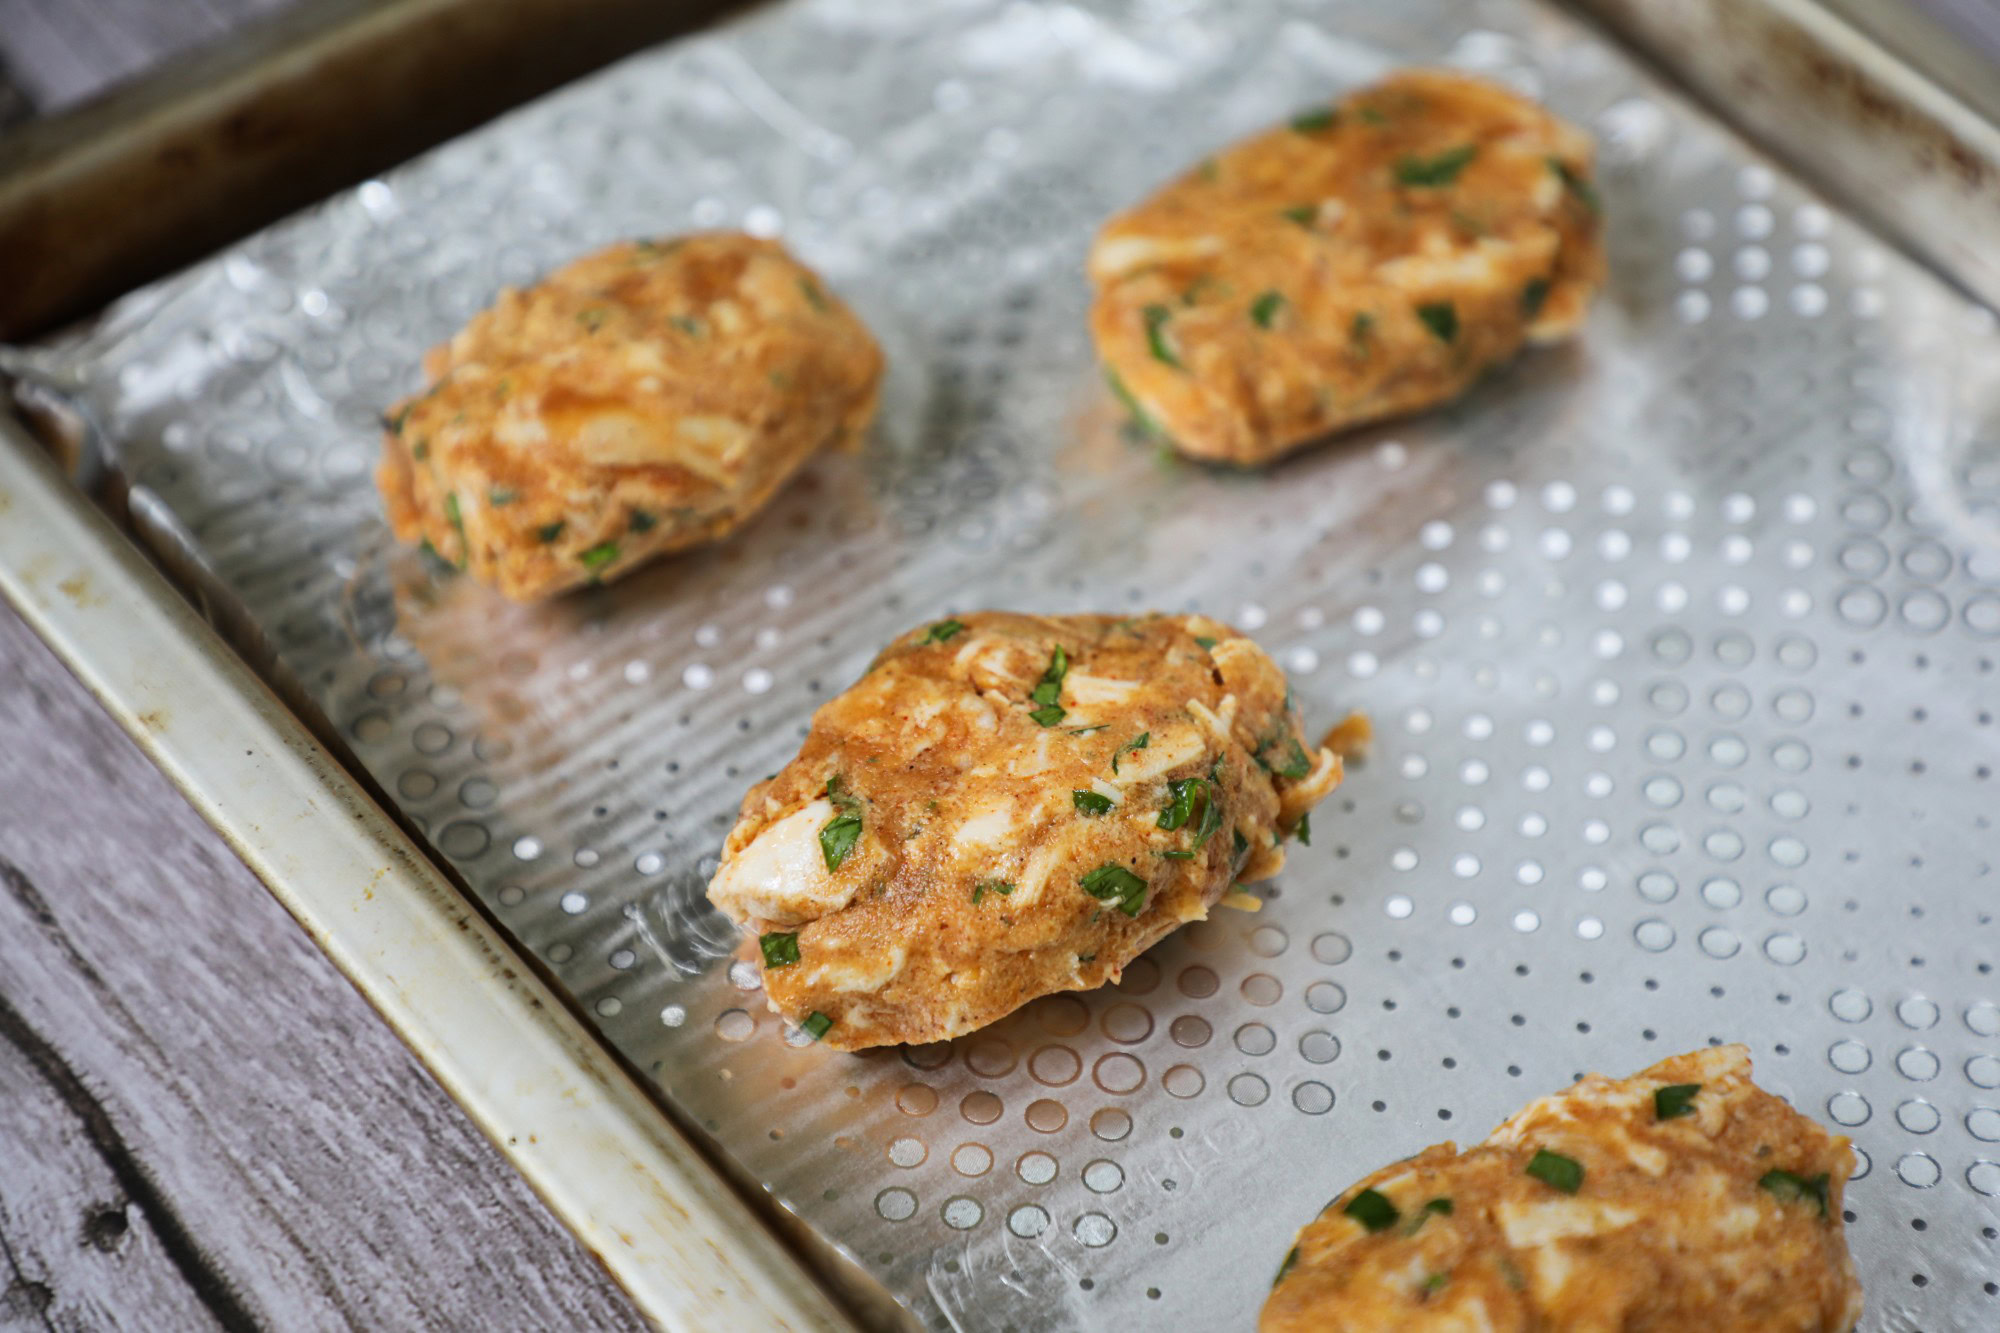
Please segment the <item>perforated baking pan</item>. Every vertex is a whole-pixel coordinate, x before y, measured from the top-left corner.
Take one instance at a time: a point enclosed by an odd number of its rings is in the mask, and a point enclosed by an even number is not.
[[[1961,190],[1956,228],[1875,213],[1927,267],[1570,15],[1524,3],[871,5],[804,0],[629,60],[264,232],[6,363],[96,432],[135,528],[295,701],[289,714],[217,652],[184,671],[158,643],[200,639],[186,613],[120,614],[162,596],[130,557],[108,613],[52,576],[105,559],[101,526],[76,517],[47,563],[49,469],[8,452],[1,565],[9,592],[168,762],[503,1144],[522,1112],[502,1086],[467,1085],[460,1040],[423,1029],[438,1007],[485,1044],[541,1022],[618,1093],[596,1112],[651,1145],[632,1173],[710,1198],[714,1210],[644,1255],[619,1255],[601,1210],[651,1205],[605,1171],[588,1117],[529,1173],[662,1322],[713,1325],[687,1246],[723,1245],[747,1302],[773,1272],[798,1324],[841,1319],[808,1272],[866,1322],[963,1329],[1247,1325],[1294,1228],[1352,1177],[1440,1138],[1474,1139],[1526,1097],[1709,1041],[1748,1041],[1764,1083],[1857,1141],[1852,1233],[1874,1328],[1990,1327],[2000,1173],[2000,938],[1990,906],[2000,754],[2000,338],[1944,242],[1994,228],[1978,189]],[[1198,608],[1255,634],[1289,671],[1310,717],[1368,710],[1379,739],[1253,916],[1223,913],[1164,942],[1107,991],[1049,998],[961,1042],[848,1057],[788,1042],[702,888],[743,788],[790,757],[810,713],[907,625],[986,605],[1059,611]],[[1468,66],[1535,93],[1600,136],[1614,278],[1580,343],[1528,357],[1448,410],[1350,436],[1258,475],[1167,461],[1119,430],[1083,336],[1082,254],[1097,221],[1205,150],[1398,64]],[[722,224],[782,235],[870,320],[891,357],[882,424],[863,454],[822,460],[732,541],[582,597],[524,610],[431,571],[387,538],[368,479],[378,409],[412,384],[418,356],[506,284],[611,237]],[[464,909],[416,856],[392,865],[395,922],[357,950],[333,927],[359,892],[268,824],[221,734],[254,720],[303,758],[280,791],[351,790],[325,756],[345,751],[389,811],[323,803],[303,823],[420,844],[471,897]],[[456,909],[518,993],[460,959],[411,991],[397,932]],[[1773,4],[1890,86],[1917,77],[1821,14]],[[178,732],[147,721],[210,688],[258,707]],[[1919,108],[1974,147],[1991,128],[1933,87]],[[1838,116],[1829,111],[1785,158],[1809,164]]]

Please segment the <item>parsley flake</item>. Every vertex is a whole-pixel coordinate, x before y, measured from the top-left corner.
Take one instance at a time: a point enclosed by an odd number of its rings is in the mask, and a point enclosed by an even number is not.
[[[1447,150],[1429,158],[1406,156],[1398,160],[1395,166],[1395,175],[1398,183],[1405,186],[1431,188],[1446,186],[1452,183],[1477,153],[1477,145],[1468,144]]]
[[[1350,326],[1350,345],[1355,352],[1364,357],[1369,353],[1376,321],[1372,313],[1364,311],[1355,313]]]
[[[1261,328],[1269,329],[1279,311],[1285,303],[1283,295],[1274,290],[1267,290],[1258,296],[1250,307],[1251,319]]]
[[[1317,206],[1312,204],[1300,204],[1282,210],[1281,216],[1303,227],[1310,229],[1319,211]]]
[[[1453,1201],[1447,1197],[1438,1197],[1427,1201],[1406,1226],[1404,1231],[1404,1235],[1414,1235],[1420,1230],[1432,1215],[1450,1215],[1454,1208]]]
[[[1654,1097],[1656,1120],[1663,1121],[1693,1114],[1693,1101],[1702,1084],[1681,1084],[1664,1086],[1656,1090]]]
[[[802,293],[808,302],[816,311],[823,312],[828,310],[828,303],[816,283],[809,278],[800,278],[799,285]]]
[[[628,528],[631,533],[642,534],[649,531],[656,526],[657,520],[650,512],[639,509],[635,509],[630,512],[628,519]]]
[[[1097,816],[1109,812],[1114,804],[1111,799],[1093,790],[1085,789],[1075,789],[1072,793],[1074,809],[1088,816]]]
[[[1150,732],[1142,732],[1138,736],[1121,746],[1114,753],[1112,760],[1112,767],[1115,775],[1120,773],[1120,759],[1125,753],[1134,752],[1148,748],[1150,737]]]
[[[1195,859],[1197,854],[1193,850],[1179,849],[1161,850],[1158,854],[1165,859],[1183,861]]]
[[[1334,127],[1338,121],[1338,113],[1333,107],[1320,107],[1303,112],[1291,118],[1290,127],[1295,131],[1301,133],[1316,133]]]
[[[997,879],[991,879],[978,882],[972,890],[971,901],[976,907],[987,893],[991,893],[1003,896],[1011,895],[1016,886],[1010,882]]]
[[[1384,1195],[1371,1188],[1362,1190],[1354,1196],[1342,1210],[1345,1215],[1354,1219],[1372,1233],[1382,1231],[1395,1224],[1400,1215],[1393,1203]]]
[[[578,558],[587,569],[594,571],[600,570],[616,560],[620,554],[616,541],[605,541],[591,547],[580,553]]]
[[[1546,159],[1549,166],[1558,176],[1566,188],[1594,215],[1601,212],[1601,201],[1592,183],[1575,169],[1560,159],[1552,156]]]
[[[760,935],[760,945],[766,969],[774,969],[798,963],[801,957],[796,933],[771,932]]]
[[[1216,646],[1217,640],[1213,637],[1197,635],[1193,639],[1198,645],[1205,650],[1211,650]]]
[[[502,507],[512,503],[518,499],[518,491],[503,487],[493,487],[489,489],[487,498],[489,506]]]
[[[1113,902],[1129,917],[1138,917],[1143,905],[1147,886],[1145,881],[1125,867],[1114,863],[1106,863],[1082,876],[1079,882],[1084,891],[1090,896],[1101,901]]]
[[[1311,831],[1310,826],[1310,811],[1302,814],[1294,830],[1302,846],[1310,846]]]
[[[819,840],[828,872],[838,871],[853,849],[863,829],[863,804],[859,798],[846,791],[842,777],[838,773],[828,780],[824,794],[840,813],[820,829]]]
[[[537,535],[540,542],[545,545],[555,542],[562,534],[566,525],[564,520],[557,521],[544,525],[537,529]]]
[[[1576,1194],[1583,1183],[1585,1172],[1583,1166],[1572,1158],[1545,1150],[1538,1150],[1525,1169],[1525,1173],[1566,1194]]]
[[[946,619],[930,626],[925,636],[920,642],[927,644],[932,643],[944,643],[965,630],[966,626],[961,621],[954,619]]]
[[[1814,1202],[1822,1218],[1827,1215],[1830,1177],[1826,1172],[1809,1179],[1787,1170],[1773,1169],[1759,1178],[1758,1185],[1785,1203]]]
[[[1446,343],[1454,342],[1458,330],[1459,322],[1455,307],[1451,302],[1424,303],[1416,307],[1416,314],[1437,338]]]
[[[1133,424],[1142,434],[1158,437],[1163,434],[1161,429],[1115,372],[1107,367],[1104,373],[1108,386],[1126,410]]]
[[[1549,279],[1537,277],[1528,281],[1523,288],[1521,296],[1521,310],[1530,320],[1538,315],[1544,304],[1550,289]]]
[[[799,1026],[814,1041],[820,1041],[833,1025],[833,1020],[820,1011],[813,1011]]]
[[[1300,1257],[1300,1248],[1295,1245],[1287,1254],[1275,1276],[1272,1284],[1274,1288],[1282,1281],[1297,1263]]]
[[[1044,727],[1053,726],[1068,713],[1059,703],[1062,684],[1068,670],[1069,660],[1065,650],[1059,645],[1053,649],[1050,663],[1043,676],[1031,693],[1030,700],[1039,706],[1029,714],[1031,718]]]
[[[1151,304],[1143,308],[1143,313],[1149,349],[1154,358],[1176,369],[1184,368],[1165,338],[1165,327],[1172,317],[1172,310],[1164,304]]]

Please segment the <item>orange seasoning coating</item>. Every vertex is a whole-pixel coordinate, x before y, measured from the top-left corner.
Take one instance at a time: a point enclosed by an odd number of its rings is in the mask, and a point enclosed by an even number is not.
[[[1525,344],[1557,341],[1577,330],[1605,270],[1589,137],[1519,95],[1475,78],[1442,71],[1408,71],[1228,148],[1105,225],[1091,250],[1092,332],[1112,385],[1138,420],[1192,457],[1259,464],[1340,429],[1449,401]]]
[[[509,289],[424,361],[429,387],[389,409],[378,481],[394,531],[519,601],[622,576],[655,555],[716,539],[742,524],[811,455],[825,446],[856,442],[872,416],[884,359],[866,328],[818,278],[773,242],[734,233],[709,233],[677,239],[620,243],[578,259],[525,290]]]
[[[1131,959],[1185,922],[1203,919],[1234,884],[1275,875],[1285,861],[1284,840],[1342,776],[1333,752],[1309,749],[1283,673],[1262,649],[1227,626],[1200,616],[1045,617],[987,611],[913,629],[890,645],[858,683],[820,708],[797,758],[748,793],[707,893],[716,906],[757,935],[771,1008],[838,1050],[943,1040],[985,1026],[1040,995],[1115,983]]]
[[[1300,1234],[1261,1313],[1260,1333],[1394,1333],[1398,1330],[1626,1330],[1632,1333],[1848,1333],[1862,1314],[1862,1294],[1843,1235],[1842,1192],[1855,1163],[1851,1145],[1754,1085],[1745,1047],[1723,1046],[1672,1057],[1626,1080],[1591,1075],[1564,1092],[1531,1103],[1466,1153],[1444,1144],[1377,1172],[1334,1199]]]

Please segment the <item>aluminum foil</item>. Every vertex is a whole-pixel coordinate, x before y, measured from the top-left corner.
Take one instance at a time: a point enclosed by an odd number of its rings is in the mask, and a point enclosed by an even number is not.
[[[70,386],[372,771],[522,943],[546,961],[618,1046],[745,1169],[933,1328],[1246,1327],[1295,1229],[1356,1175],[1441,1138],[1476,1139],[1516,1105],[1592,1069],[1621,1074],[1701,1042],[1747,1040],[1765,1084],[1854,1136],[1862,1163],[1849,1208],[1873,1329],[1999,1326],[2000,1026],[1993,819],[2000,810],[2000,346],[1992,317],[1857,228],[1570,19],[1524,2],[800,0],[597,74],[128,299],[89,334],[37,350],[41,371]],[[1055,611],[1201,608],[1258,635],[1288,669],[1313,720],[1366,708],[1380,736],[1254,915],[1224,912],[1153,949],[1113,990],[1052,998],[954,1044],[846,1057],[787,1039],[702,888],[743,788],[789,758],[811,713],[904,626],[984,606]],[[1449,409],[1345,438],[1255,476],[1174,463],[1120,432],[1084,337],[1083,253],[1098,221],[1209,149],[1405,62],[1447,62],[1503,77],[1599,133],[1614,277],[1581,342],[1529,356]],[[419,355],[494,295],[608,239],[727,224],[786,237],[876,328],[891,357],[882,424],[861,456],[822,459],[736,538],[604,590],[525,610],[427,569],[388,538],[369,479],[379,409],[416,383]]]

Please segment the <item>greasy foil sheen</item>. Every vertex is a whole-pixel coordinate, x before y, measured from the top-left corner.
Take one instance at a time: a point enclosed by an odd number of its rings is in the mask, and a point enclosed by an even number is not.
[[[1357,1174],[1441,1138],[1475,1139],[1527,1097],[1714,1040],[1748,1041],[1765,1084],[1857,1141],[1852,1233],[1876,1328],[1993,1327],[2000,1160],[2000,930],[1994,927],[2000,636],[2000,348],[1990,316],[1879,244],[1569,19],[1526,3],[800,1],[613,67],[127,299],[90,333],[39,350],[379,779],[524,945],[548,963],[616,1044],[753,1176],[934,1328],[1245,1327],[1298,1226]],[[813,710],[905,626],[984,606],[1056,611],[1199,608],[1256,634],[1288,669],[1315,723],[1364,707],[1380,736],[1254,915],[1224,912],[1157,947],[1116,990],[1050,999],[953,1045],[845,1057],[786,1038],[701,889],[743,789],[790,757]],[[1580,343],[1528,356],[1449,409],[1351,436],[1256,475],[1177,464],[1118,430],[1084,336],[1083,254],[1097,221],[1211,148],[1407,61],[1465,65],[1531,90],[1600,135],[1614,276]],[[890,356],[882,422],[863,454],[823,459],[726,544],[546,607],[514,608],[392,545],[370,482],[378,410],[417,383],[419,355],[494,295],[611,238],[729,224],[781,235],[872,323]]]

